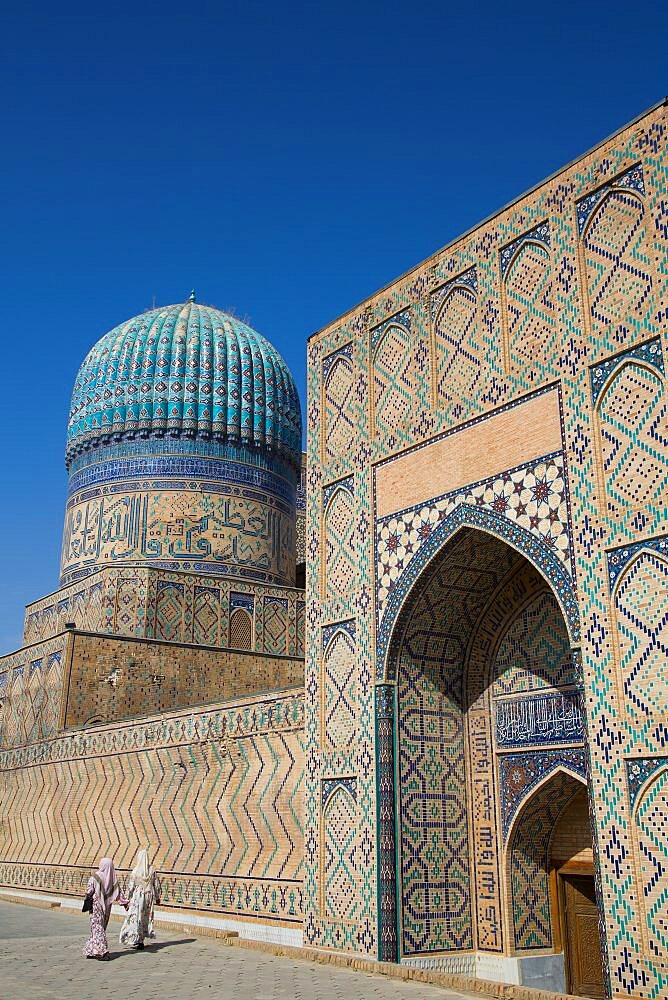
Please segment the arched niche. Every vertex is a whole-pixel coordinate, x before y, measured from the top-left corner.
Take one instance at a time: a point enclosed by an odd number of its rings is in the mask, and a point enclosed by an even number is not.
[[[396,851],[396,954],[401,958],[476,950],[512,954],[515,948],[509,905],[512,891],[504,863],[504,841],[525,796],[560,764],[584,771],[583,722],[576,657],[560,604],[545,576],[522,553],[491,533],[467,526],[454,533],[417,578],[403,603],[389,642],[386,681],[377,731],[384,734],[387,714],[394,711]],[[384,735],[379,756],[379,782],[387,788],[386,739]],[[380,859],[384,872],[392,869],[384,852]],[[389,836],[389,824],[381,827],[381,837]],[[391,894],[385,885],[384,912]]]

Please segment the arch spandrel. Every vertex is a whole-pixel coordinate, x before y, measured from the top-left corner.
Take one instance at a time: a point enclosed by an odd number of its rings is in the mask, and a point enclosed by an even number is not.
[[[458,533],[473,530],[495,539],[516,553],[518,557],[523,556],[535,567],[552,591],[562,611],[572,645],[578,646],[580,637],[580,623],[575,585],[563,564],[546,545],[535,536],[502,516],[497,516],[467,504],[461,504],[446,518],[435,526],[428,539],[413,558],[410,571],[402,576],[387,599],[382,620],[376,634],[376,656],[378,680],[391,681],[395,679],[393,672],[393,650],[396,644],[396,637],[410,612],[410,596],[427,578],[422,575],[432,573],[446,553],[446,549]]]

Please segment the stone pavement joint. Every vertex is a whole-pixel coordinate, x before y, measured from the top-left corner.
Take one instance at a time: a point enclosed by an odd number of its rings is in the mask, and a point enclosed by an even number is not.
[[[86,961],[80,952],[89,930],[88,917],[44,900],[3,896],[0,902],[0,997],[16,1000],[87,1000],[108,990],[118,997],[131,996],[140,986],[142,998],[159,997],[163,1000],[187,1000],[189,996],[231,994],[238,1000],[361,1000],[371,997],[386,1000],[474,1000],[484,994],[504,1000],[571,1000],[570,996],[515,985],[494,983],[429,970],[372,961],[353,955],[275,945],[238,938],[234,932],[189,925],[185,914],[183,925],[159,921],[170,929],[161,932],[156,942],[148,943],[144,953],[128,950],[119,945],[117,931],[112,923],[108,933],[112,963]]]

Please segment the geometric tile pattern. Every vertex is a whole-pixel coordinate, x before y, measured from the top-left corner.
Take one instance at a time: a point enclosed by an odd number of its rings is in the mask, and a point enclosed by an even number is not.
[[[324,653],[324,688],[326,695],[323,705],[324,715],[324,733],[326,745],[339,749],[347,747],[354,736],[356,724],[356,697],[357,693],[354,622],[352,632],[348,629],[336,628],[328,639]]]
[[[586,766],[584,749],[578,748],[529,751],[499,755],[498,767],[499,771],[501,816],[504,839],[506,838],[516,815],[534,788],[542,782],[548,775],[561,769],[566,769],[586,780]]]
[[[60,723],[66,641],[63,636],[46,641],[29,649],[23,649],[0,659],[0,747],[10,747],[40,740],[55,733]]]
[[[664,969],[668,969],[668,861],[668,841],[666,835],[666,818],[668,814],[668,766],[665,766],[644,790],[636,807],[636,818],[642,892],[641,898],[645,921],[643,930],[649,953]]]
[[[530,598],[506,631],[495,655],[495,680],[493,689],[495,695],[510,695],[573,684],[576,680],[569,640],[563,626],[563,615],[551,591],[545,590]]]
[[[370,367],[368,329],[357,326],[341,330],[323,346],[308,347],[308,415],[310,430],[308,440],[307,540],[307,661],[310,667],[306,689],[305,725],[310,748],[306,776],[305,821],[309,833],[305,842],[305,892],[311,903],[305,918],[304,931],[306,942],[353,952],[374,953],[376,945],[375,895],[377,882],[375,856],[375,787],[372,728],[374,716],[374,702],[370,668],[371,642],[369,617],[372,611],[371,586],[357,587],[359,573],[368,579],[370,562],[370,518],[363,516],[356,518],[353,540],[356,563],[355,587],[348,593],[343,613],[333,612],[323,601],[324,582],[320,574],[319,548],[324,544],[323,508],[327,502],[323,494],[333,480],[354,476],[355,490],[365,496],[368,489],[367,449],[373,447],[368,435],[371,415],[358,405],[367,393]],[[359,857],[355,887],[355,919],[341,923],[325,916],[323,862],[328,818],[320,806],[322,780],[337,777],[356,777],[356,832]],[[324,697],[323,636],[326,622],[358,617],[362,612],[365,626],[357,629],[354,652],[357,659],[356,738],[342,749],[324,748]],[[346,411],[348,421],[335,455],[327,439],[327,430],[337,421],[336,408],[328,390],[333,383],[334,366],[344,358],[346,370],[343,391],[349,390]],[[354,355],[351,340],[356,339]]]
[[[641,551],[646,550],[655,552],[664,559],[668,559],[668,535],[648,538],[641,541],[606,551],[607,563],[607,572],[610,591],[614,592],[618,581],[627,567]]]
[[[394,317],[383,330],[373,355],[373,397],[374,433],[378,437],[387,439],[388,447],[393,448],[392,442],[397,442],[409,424],[415,392],[413,369],[413,351],[410,333],[410,314]]]
[[[401,824],[401,888],[403,943],[402,954],[408,955],[429,951],[469,949],[472,945],[472,938],[466,780],[462,713],[460,705],[461,663],[457,657],[454,638],[443,634],[434,620],[431,601],[426,599],[418,604],[404,635],[399,662],[398,689],[399,708],[398,717],[400,808]]]
[[[357,811],[355,801],[345,788],[339,785],[328,801],[325,812],[326,820],[326,829],[324,867],[325,874],[324,891],[324,909],[328,917],[337,924],[354,922],[357,914],[357,894],[356,889],[359,861],[357,843]]]
[[[229,639],[229,613],[236,607],[244,607],[252,613],[255,606],[255,598],[287,607],[286,654],[303,656],[304,617],[299,592],[291,588],[271,586],[257,583],[244,585],[249,589],[241,593],[238,581],[192,573],[174,572],[147,567],[128,569],[101,569],[84,581],[62,589],[55,594],[29,605],[26,611],[24,641],[26,645],[49,638],[64,630],[64,623],[72,621],[78,629],[102,633],[166,639],[177,642],[227,647]],[[274,635],[275,623],[272,616],[271,632],[265,632],[265,616],[258,612],[254,647],[257,652],[276,652],[275,645],[284,643]]]
[[[590,369],[590,382],[592,402],[596,408],[602,391],[609,385],[614,372],[628,362],[635,362],[650,370],[655,370],[662,380],[665,376],[665,371],[660,338],[656,338],[647,341],[594,365]]]
[[[227,440],[235,444],[247,444],[281,454],[298,467],[301,447],[301,409],[296,385],[283,359],[264,337],[238,319],[212,307],[198,304],[192,295],[187,302],[153,309],[127,321],[104,335],[89,352],[78,372],[73,392],[68,432],[67,463],[86,449],[114,438],[156,435],[159,441],[167,430],[173,438],[184,432],[193,438],[201,435],[205,442]]]
[[[506,342],[505,347],[507,368],[517,385],[528,390],[543,382],[551,366],[555,323],[549,245],[549,231],[546,226],[541,226],[520,240],[505,271],[503,288],[505,301]]]
[[[245,698],[203,710],[191,710],[79,732],[0,753],[0,822],[4,831],[0,851],[0,883],[18,888],[31,887],[80,895],[81,881],[100,854],[112,853],[122,874],[128,871],[141,844],[150,843],[167,889],[163,896],[164,905],[208,910],[247,918],[301,924],[302,914],[303,695],[292,693]]]
[[[468,689],[463,688],[467,670],[466,652],[484,608],[506,574],[516,569],[521,560],[516,551],[483,533],[468,529],[459,531],[427,570],[409,597],[391,647],[389,681],[396,676],[397,692],[398,816],[399,820],[400,940],[402,955],[472,947],[471,886],[474,862],[478,869],[481,854],[489,853],[490,817],[484,818],[484,809],[468,804],[466,777],[466,728],[462,704],[474,704],[486,686],[481,677],[468,675]],[[498,877],[483,863],[485,882],[493,897],[481,903],[488,916],[478,915],[481,926],[490,924],[492,911],[500,921]],[[490,748],[485,744],[480,754],[486,761],[476,773],[476,787],[490,794]],[[479,723],[490,715],[486,706],[472,723],[476,747],[486,740]],[[469,843],[469,810],[473,810],[474,844]],[[499,942],[499,926],[488,935]]]
[[[176,631],[180,626],[185,609],[184,602],[185,593],[183,585],[168,581],[158,581],[155,623],[155,632],[156,638],[168,640],[174,638]]]
[[[265,641],[268,651],[277,654],[285,654],[287,649],[288,605],[287,599],[265,597],[263,606],[264,612],[264,629]]]
[[[445,286],[432,296],[430,304],[435,343],[436,391],[437,406],[450,418],[456,420],[461,418],[467,400],[474,398],[481,378],[480,347],[478,342],[479,330],[476,320],[477,298],[477,277],[475,267]]]
[[[596,193],[597,202],[593,208],[588,203],[589,216],[581,225],[582,248],[588,288],[589,318],[593,337],[603,343],[610,343],[613,351],[627,344],[634,335],[645,310],[652,306],[653,282],[651,263],[647,245],[642,173],[637,170],[619,177],[612,187]],[[579,216],[583,218],[583,204],[579,208]]]
[[[560,767],[584,775],[583,722],[579,693],[573,688],[574,674],[565,621],[555,598],[536,569],[509,546],[487,534],[469,529],[458,532],[424,572],[408,599],[391,645],[392,669],[387,680],[397,679],[397,724],[401,954],[433,953],[472,947],[471,884],[475,873],[478,948],[501,951],[502,921],[498,875],[493,849],[496,835],[493,801],[498,783],[506,806],[505,831],[530,790]],[[392,905],[383,903],[381,939],[388,954],[393,954]],[[390,829],[382,823],[381,872],[391,871],[394,851]],[[385,697],[376,703],[378,739],[392,713]],[[391,775],[387,791],[382,773],[379,811],[390,814]],[[525,754],[507,753],[513,747],[527,748]],[[388,752],[379,748],[379,765]],[[492,762],[498,750],[499,773]]]
[[[229,626],[230,630],[229,641],[230,648],[248,650],[252,649],[253,645],[252,635],[253,631],[253,621],[251,615],[243,608],[237,608],[231,613]]]
[[[563,772],[558,772],[525,806],[514,831],[510,846],[510,870],[515,948],[519,950],[546,949],[552,947],[551,908],[548,874],[549,870],[549,843],[556,823],[568,801],[583,787],[573,777]]]
[[[326,744],[337,749],[349,746],[355,731],[355,716],[357,696],[357,664],[355,658],[355,622],[337,626],[331,626],[323,636],[324,690],[326,694],[323,704],[324,725],[323,730]]]
[[[550,232],[548,223],[543,222],[533,228],[529,231],[522,234],[500,250],[500,266],[502,279],[506,279],[510,267],[517,260],[519,253],[527,243],[533,243],[549,249],[550,245]]]
[[[356,779],[353,777],[337,777],[335,778],[323,779],[322,784],[322,804],[324,808],[329,799],[335,790],[340,787],[344,788],[355,802],[357,798]]]
[[[195,587],[195,601],[193,609],[193,641],[198,644],[205,645],[215,645],[218,637],[220,624],[220,610],[217,603],[218,591],[213,588],[201,587]]]
[[[628,360],[621,364],[599,399],[597,406],[603,476],[607,501],[606,516],[612,529],[643,533],[648,527],[653,528],[657,517],[665,521],[665,502],[668,495],[668,400],[663,379],[655,369]]]
[[[528,466],[509,471],[461,490],[379,520],[376,528],[378,565],[377,604],[380,622],[388,599],[415,556],[446,519],[462,504],[470,504],[504,518],[533,534],[548,546],[567,572],[571,570],[569,537],[567,529],[567,502],[563,460],[560,454],[554,454]]]
[[[304,647],[305,633],[305,612],[306,606],[303,601],[297,601],[295,608],[295,626],[296,639],[295,654],[303,658],[305,651]]]
[[[396,830],[395,757],[394,748],[395,726],[394,712],[395,708],[395,689],[393,685],[376,685],[376,735],[378,803],[378,902],[380,927],[379,940],[379,960],[384,961],[396,961],[398,942],[397,911]]]
[[[327,589],[324,597],[329,613],[328,617],[340,618],[349,605],[350,594],[353,589],[356,573],[354,541],[354,532],[352,480],[345,480],[329,494],[324,512],[324,543],[328,561],[332,568],[327,578]]]
[[[642,934],[644,895],[626,777],[626,759],[661,758],[668,746],[665,713],[629,715],[621,706],[620,641],[658,663],[659,634],[646,620],[639,597],[620,637],[615,594],[610,592],[645,547],[657,560],[665,543],[665,496],[651,495],[653,472],[626,488],[623,463],[617,467],[625,507],[620,517],[610,517],[597,407],[624,359],[643,371],[643,382],[629,381],[630,398],[615,400],[615,442],[605,460],[613,467],[617,442],[623,451],[639,427],[644,441],[629,451],[628,469],[652,467],[664,439],[653,378],[664,377],[652,345],[665,335],[665,275],[668,271],[668,123],[665,106],[660,106],[312,336],[308,346],[309,482],[307,544],[313,561],[307,569],[306,737],[311,770],[306,775],[306,814],[315,832],[305,849],[305,938],[315,945],[334,945],[322,907],[320,784],[330,762],[317,753],[322,682],[321,599],[329,575],[322,543],[322,489],[334,479],[354,473],[353,520],[358,527],[356,590],[343,617],[357,618],[358,706],[354,750],[341,756],[341,775],[356,776],[360,846],[368,839],[377,851],[360,870],[358,920],[342,946],[371,955],[397,939],[400,958],[403,930],[393,922],[389,903],[391,839],[387,789],[388,719],[375,716],[365,673],[388,685],[386,655],[402,608],[421,573],[445,544],[467,527],[481,528],[519,548],[549,581],[565,615],[581,669],[588,749],[565,744],[528,749],[529,755],[580,755],[580,772],[572,759],[565,769],[581,776],[590,771],[594,845],[604,923],[603,971],[613,994],[658,1000],[668,994],[668,973]],[[550,541],[493,509],[493,494],[480,512],[476,496],[459,505],[443,522],[437,509],[416,521],[414,514],[432,503],[406,506],[413,521],[389,528],[378,574],[368,532],[376,545],[374,468],[404,449],[401,459],[462,429],[474,443],[478,425],[512,407],[527,389],[540,393],[556,383],[560,385],[564,501],[563,531],[568,538],[568,560],[542,554]],[[438,364],[432,299],[475,267],[476,309],[468,341],[482,374],[459,413],[437,402]],[[414,389],[410,424],[394,443],[369,435],[373,414],[371,333],[404,312],[410,314]],[[474,721],[481,724],[480,754],[472,759],[472,771],[482,790],[471,802],[472,816],[487,815],[489,867],[482,866],[482,842],[473,841],[476,928],[486,923],[480,907],[494,908],[499,897],[494,842],[500,788],[476,768],[491,752],[490,714],[481,707]],[[351,433],[345,459],[323,455],[326,363],[345,347],[349,350]],[[527,357],[527,370],[508,370],[509,335],[524,318],[543,358],[542,369],[519,336],[513,349]],[[476,944],[484,950],[512,948],[513,933],[502,939],[499,908]],[[517,462],[502,459],[515,442],[498,435],[487,447],[496,467],[512,473]],[[537,284],[521,283],[522,267],[534,267],[545,296],[529,301]],[[633,508],[632,489],[648,493],[646,506]],[[514,309],[511,316],[506,284],[513,266]],[[647,401],[637,419],[633,410],[636,388]],[[664,575],[654,566],[654,584],[642,584],[660,592]],[[558,705],[555,699],[547,712],[554,727]],[[480,483],[473,482],[457,491],[468,496]],[[648,588],[649,608],[660,613]],[[499,760],[519,751],[500,750]],[[480,882],[479,869],[493,889]]]
[[[343,348],[329,364],[324,384],[324,404],[325,412],[324,449],[326,461],[342,460],[351,447],[355,431],[352,415],[354,378],[351,360],[351,350]]]
[[[629,789],[630,803],[633,810],[635,810],[635,806],[640,792],[647,781],[651,777],[659,770],[667,766],[668,760],[664,755],[663,757],[645,758],[638,758],[634,757],[626,760],[627,778],[627,782]]]
[[[628,713],[635,718],[662,716],[668,708],[668,573],[668,560],[656,552],[643,548],[628,565],[618,580],[614,595],[617,623],[619,631],[619,666],[624,706]]]

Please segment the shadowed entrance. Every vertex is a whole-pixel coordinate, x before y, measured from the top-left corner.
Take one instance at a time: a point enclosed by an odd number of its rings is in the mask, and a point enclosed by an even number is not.
[[[583,722],[576,662],[560,607],[546,580],[523,555],[493,535],[467,526],[455,534],[416,581],[397,623],[391,644],[389,677],[396,679],[398,866],[398,954],[402,960],[434,959],[441,966],[466,969],[455,955],[469,954],[469,972],[488,954],[504,962],[512,956],[522,981],[547,982],[563,989],[564,968],[559,935],[554,926],[548,847],[553,827],[580,780],[586,781]],[[566,790],[546,828],[526,834],[536,842],[531,864],[523,864],[528,851],[517,849],[517,818],[538,787],[552,775],[564,774],[577,785]],[[524,960],[544,957],[543,964]]]

